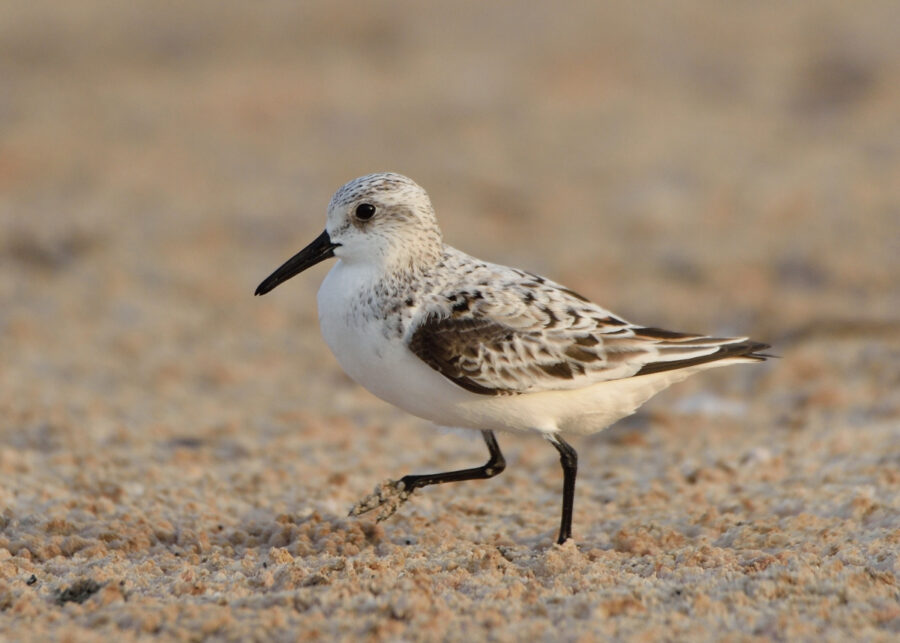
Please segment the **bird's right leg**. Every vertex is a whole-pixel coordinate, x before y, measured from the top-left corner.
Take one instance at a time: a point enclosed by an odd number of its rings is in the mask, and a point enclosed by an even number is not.
[[[575,485],[577,470],[577,454],[574,448],[559,435],[548,435],[546,439],[551,442],[560,454],[560,460],[564,475],[563,499],[561,520],[557,543],[562,544],[571,538]]]

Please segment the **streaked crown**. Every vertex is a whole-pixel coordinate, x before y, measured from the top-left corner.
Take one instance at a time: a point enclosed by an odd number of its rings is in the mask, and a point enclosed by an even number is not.
[[[329,204],[327,230],[332,241],[341,245],[335,252],[338,257],[350,262],[363,261],[392,266],[408,266],[436,261],[442,253],[442,237],[430,199],[424,189],[407,177],[399,174],[387,172],[366,175],[348,182],[335,193]]]

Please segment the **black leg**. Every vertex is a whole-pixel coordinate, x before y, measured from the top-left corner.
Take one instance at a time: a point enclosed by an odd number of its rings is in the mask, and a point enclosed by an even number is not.
[[[489,478],[496,476],[505,469],[506,463],[492,431],[484,430],[482,434],[490,454],[488,462],[481,467],[441,473],[405,476],[398,481],[387,481],[379,485],[374,492],[356,504],[350,511],[350,516],[358,516],[380,507],[382,508],[376,519],[379,522],[393,515],[402,504],[407,501],[414,490],[421,487],[440,483]]]
[[[575,484],[577,469],[577,454],[574,448],[558,435],[548,435],[547,438],[559,452],[564,475],[562,515],[559,534],[557,543],[562,544],[571,537],[571,532],[574,498]]]
[[[417,475],[406,475],[398,481],[403,484],[405,491],[411,492],[415,489],[426,486],[441,483],[490,478],[500,474],[505,468],[506,464],[495,437],[492,431],[481,431],[490,454],[490,458],[487,463],[480,467],[441,473]]]

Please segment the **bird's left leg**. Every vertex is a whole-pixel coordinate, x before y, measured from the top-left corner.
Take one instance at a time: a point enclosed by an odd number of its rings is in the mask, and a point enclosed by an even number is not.
[[[489,451],[489,460],[484,466],[433,474],[407,475],[397,481],[391,480],[379,485],[374,492],[355,505],[348,515],[357,516],[382,506],[377,518],[379,522],[391,516],[410,496],[415,489],[433,484],[490,478],[499,474],[505,469],[506,463],[493,432],[485,430],[482,434]]]

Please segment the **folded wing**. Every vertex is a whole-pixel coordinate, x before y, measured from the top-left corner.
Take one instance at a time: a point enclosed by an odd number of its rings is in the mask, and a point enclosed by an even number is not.
[[[761,361],[767,357],[760,353],[768,345],[743,338],[717,338],[639,326],[622,320],[570,290],[536,276],[516,271],[520,277],[502,289],[459,289],[442,295],[443,299],[424,311],[411,328],[407,340],[408,348],[427,364],[458,385],[472,392],[487,395],[500,395],[580,388],[594,383],[701,365],[728,359]]]

